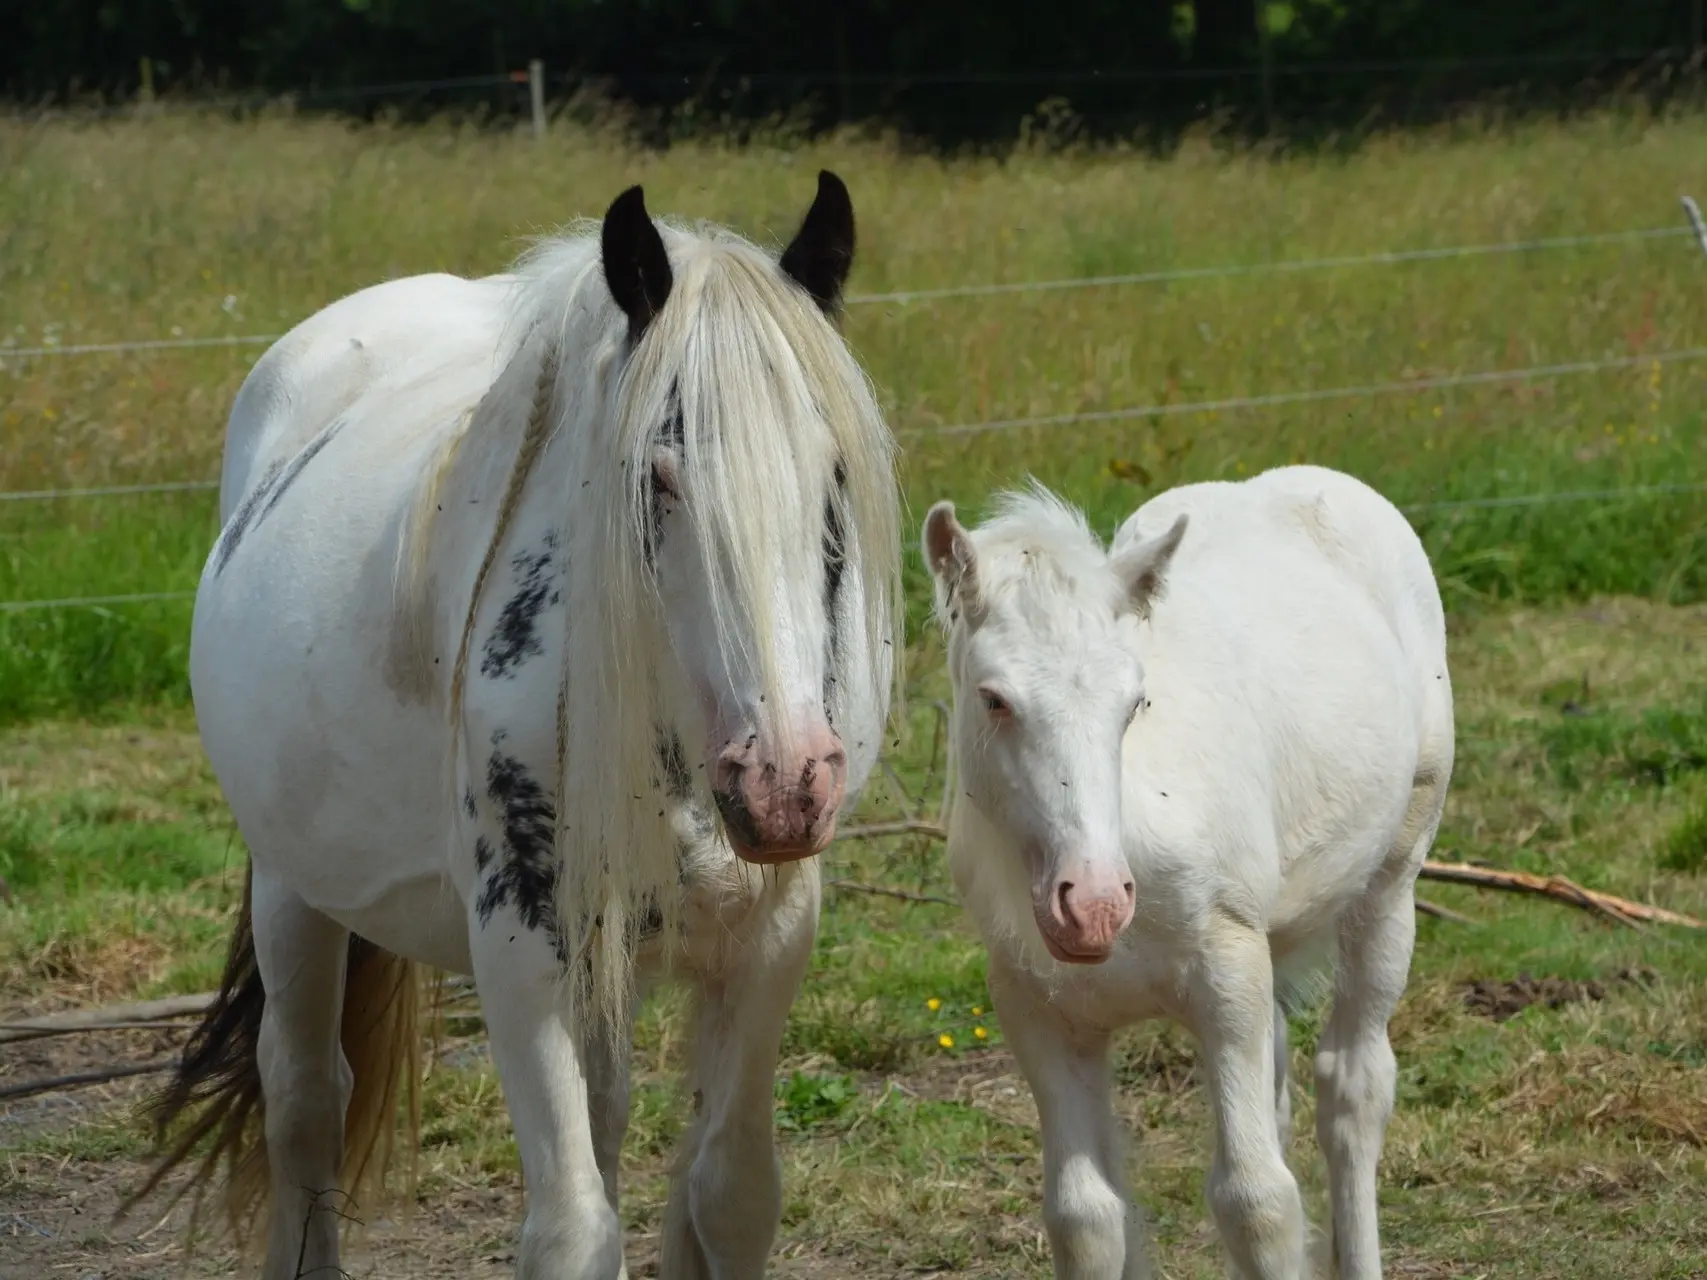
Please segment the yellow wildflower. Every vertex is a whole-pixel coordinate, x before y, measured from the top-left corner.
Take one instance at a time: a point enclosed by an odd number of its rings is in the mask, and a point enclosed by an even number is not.
[[[987,1030],[982,1026],[978,1026],[974,1028],[974,1034],[977,1039],[984,1040],[987,1038]]]
[[[927,1007],[931,1012],[935,1012],[939,1010],[942,1002],[939,998],[933,996],[926,1001]]]
[[[981,1006],[972,1006],[970,1011],[973,1016],[976,1017],[982,1016],[983,1010]]]
[[[939,1045],[946,1049],[953,1048],[955,1043],[952,1035],[945,1032],[940,1035],[938,1039]]]

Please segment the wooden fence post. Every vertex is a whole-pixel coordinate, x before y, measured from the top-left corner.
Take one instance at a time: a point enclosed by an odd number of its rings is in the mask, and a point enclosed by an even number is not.
[[[545,134],[546,122],[544,99],[544,73],[543,60],[533,59],[529,61],[528,77],[533,136],[536,141],[542,140]]]

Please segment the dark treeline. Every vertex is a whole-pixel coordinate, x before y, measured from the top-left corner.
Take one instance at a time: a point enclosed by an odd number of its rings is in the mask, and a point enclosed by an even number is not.
[[[126,101],[149,75],[156,94],[297,92],[305,103],[363,110],[480,104],[514,111],[524,96],[504,86],[463,84],[362,92],[388,82],[498,76],[543,59],[555,98],[583,85],[653,112],[655,119],[753,119],[788,111],[816,125],[878,119],[942,141],[1011,135],[1024,117],[1100,133],[1173,126],[1216,113],[1234,122],[1417,120],[1482,99],[1552,106],[1633,85],[1659,92],[1699,65],[1703,0],[1295,0],[1288,5],[1255,0],[933,0],[204,0],[0,0],[0,90],[16,102]]]

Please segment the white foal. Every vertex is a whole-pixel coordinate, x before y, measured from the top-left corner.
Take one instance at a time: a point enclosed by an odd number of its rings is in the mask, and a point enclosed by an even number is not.
[[[161,1172],[212,1139],[196,1184],[222,1175],[238,1221],[270,1192],[265,1280],[337,1274],[339,1214],[372,1211],[346,1197],[393,1125],[393,1097],[415,1067],[414,964],[474,974],[520,1152],[527,1198],[516,1269],[525,1280],[612,1280],[623,1271],[617,1164],[628,1112],[628,1038],[634,1003],[647,980],[672,971],[696,991],[695,1118],[664,1225],[661,1266],[669,1278],[761,1276],[782,1206],[772,1134],[774,1058],[815,934],[820,886],[815,859],[875,761],[894,666],[900,540],[890,438],[868,383],[834,325],[854,248],[853,210],[841,182],[826,172],[799,234],[778,260],[726,231],[656,226],[637,187],[617,198],[596,231],[548,241],[510,277],[405,279],[354,294],[304,322],[263,357],[240,391],[228,430],[221,535],[201,579],[190,671],[201,736],[251,855],[250,885],[219,998],[192,1042],[158,1115],[196,1115]]]
[[[1306,1274],[1306,1223],[1287,1162],[1286,1025],[1276,994],[1329,953],[1336,958],[1333,1005],[1316,1057],[1317,1129],[1330,1174],[1335,1261],[1342,1280],[1380,1277],[1375,1172],[1396,1083],[1386,1026],[1407,979],[1414,934],[1413,882],[1437,829],[1453,759],[1453,717],[1441,603],[1425,553],[1401,514],[1361,482],[1322,468],[1289,466],[1243,482],[1190,485],[1159,495],[1128,520],[1107,552],[1076,511],[1041,491],[1003,497],[992,521],[968,533],[945,502],[931,509],[923,531],[954,683],[953,747],[959,779],[948,840],[953,875],[990,951],[990,987],[1006,1036],[1038,1102],[1044,1148],[1045,1214],[1057,1276],[1088,1280],[1146,1274],[1110,1103],[1106,1048],[1116,1028],[1159,1016],[1181,1022],[1199,1041],[1217,1133],[1207,1198],[1236,1274],[1258,1280],[1297,1280]]]

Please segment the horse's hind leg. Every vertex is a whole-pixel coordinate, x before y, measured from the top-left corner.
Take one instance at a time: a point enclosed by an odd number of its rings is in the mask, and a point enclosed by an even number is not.
[[[630,1063],[632,1052],[631,1017],[620,1028],[601,1027],[588,1036],[587,1062],[589,1113],[592,1145],[598,1169],[602,1176],[607,1202],[620,1221],[619,1181],[621,1151],[630,1116]]]
[[[339,1166],[343,1150],[345,1115],[354,1081],[339,1040],[349,936],[347,930],[302,901],[295,893],[256,867],[253,883],[252,922],[257,966],[266,994],[256,1053],[265,1105],[265,1127],[271,1191],[270,1228],[264,1280],[293,1280],[298,1276],[339,1274],[338,1226],[353,1209],[339,1201]]]
[[[1289,1063],[1290,1051],[1287,1014],[1281,1002],[1277,1000],[1274,1005],[1274,1069],[1276,1114],[1280,1145],[1283,1152],[1289,1147],[1292,1134],[1292,1120],[1289,1081]]]
[[[1432,842],[1443,802],[1444,783],[1416,787],[1403,839],[1393,851],[1369,897],[1340,926],[1333,1006],[1318,1045],[1315,1066],[1318,1141],[1327,1162],[1332,1216],[1333,1255],[1339,1280],[1378,1280],[1382,1274],[1377,1213],[1377,1167],[1396,1087],[1396,1061],[1388,1038],[1388,1023],[1407,982],[1415,935],[1414,875]]]

